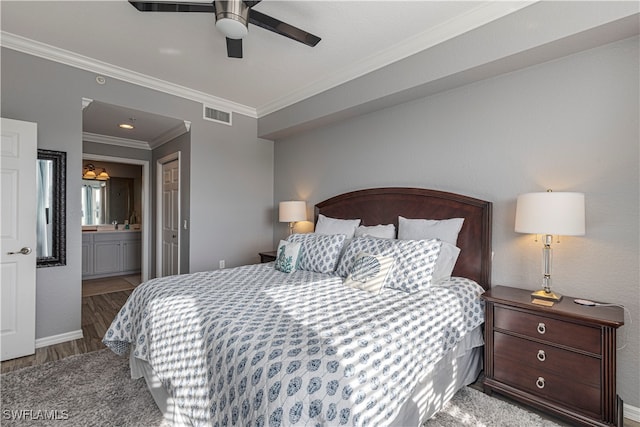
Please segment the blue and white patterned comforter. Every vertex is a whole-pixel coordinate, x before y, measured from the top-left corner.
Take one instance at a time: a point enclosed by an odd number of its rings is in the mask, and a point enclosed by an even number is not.
[[[287,274],[275,270],[272,263],[155,279],[137,287],[110,326],[102,342],[118,354],[124,355],[133,342],[135,357],[148,361],[184,415],[196,425],[229,426],[347,425],[382,426],[394,419],[400,406],[411,393],[426,366],[437,361],[466,334],[483,322],[483,306],[478,297],[484,290],[474,282],[459,278],[447,286],[435,286],[414,295],[386,288],[379,296],[345,286],[339,276],[302,271]]]

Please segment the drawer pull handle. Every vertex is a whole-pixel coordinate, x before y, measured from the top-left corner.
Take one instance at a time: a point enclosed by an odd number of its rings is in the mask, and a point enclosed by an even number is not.
[[[546,330],[546,325],[544,323],[540,322],[537,327],[537,329],[538,333],[543,334],[545,334]]]
[[[545,379],[542,377],[538,377],[537,382],[536,380],[536,385],[539,389],[543,389],[545,386]]]
[[[546,359],[546,355],[544,351],[545,350],[539,350],[537,354],[537,359],[542,362],[544,362]]]

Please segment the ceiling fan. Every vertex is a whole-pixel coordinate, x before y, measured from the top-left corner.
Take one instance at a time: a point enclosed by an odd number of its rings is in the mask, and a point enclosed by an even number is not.
[[[135,1],[129,0],[129,3],[141,12],[191,12],[214,13],[216,28],[226,36],[227,52],[229,58],[243,58],[242,40],[248,33],[248,22],[312,47],[316,45],[321,39],[314,35],[257,11],[251,8],[262,1],[232,0],[226,1],[218,0],[208,3],[184,2],[157,2]]]

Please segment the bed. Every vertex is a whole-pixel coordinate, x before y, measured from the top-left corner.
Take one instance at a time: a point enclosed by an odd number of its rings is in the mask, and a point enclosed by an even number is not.
[[[386,425],[418,426],[443,407],[458,389],[474,381],[482,368],[482,338],[483,308],[479,295],[490,286],[491,256],[491,203],[461,195],[433,190],[410,188],[378,188],[351,192],[334,197],[315,205],[315,219],[326,217],[338,220],[360,219],[362,227],[390,223],[398,230],[398,218],[439,220],[465,218],[455,244],[461,249],[451,276],[409,294],[400,288],[369,292],[345,285],[344,271],[352,271],[349,244],[361,243],[409,248],[414,259],[426,245],[412,240],[401,242],[364,236],[355,238],[342,248],[333,269],[310,268],[284,273],[269,263],[150,280],[137,287],[114,320],[102,341],[120,356],[129,353],[132,378],[144,377],[159,408],[174,425],[246,426],[331,425],[381,426]],[[339,236],[309,236],[309,239],[335,239]],[[428,251],[441,246],[431,238]],[[396,264],[388,274],[403,270]],[[307,251],[306,262],[313,258]]]

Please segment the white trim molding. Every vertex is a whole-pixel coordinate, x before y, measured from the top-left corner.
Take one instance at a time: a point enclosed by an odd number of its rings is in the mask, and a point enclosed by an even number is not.
[[[83,132],[82,135],[83,141],[99,143],[139,149],[147,150],[151,150],[152,148],[148,142],[124,138],[109,136],[108,135],[96,134],[88,132]]]
[[[40,348],[61,343],[83,338],[83,332],[81,328],[80,330],[72,331],[61,334],[35,339],[35,348]]]
[[[84,70],[92,72],[165,93],[212,106],[216,106],[222,110],[230,110],[257,119],[256,109],[248,106],[156,78],[66,50],[4,31],[0,31],[0,45],[10,49]]]

